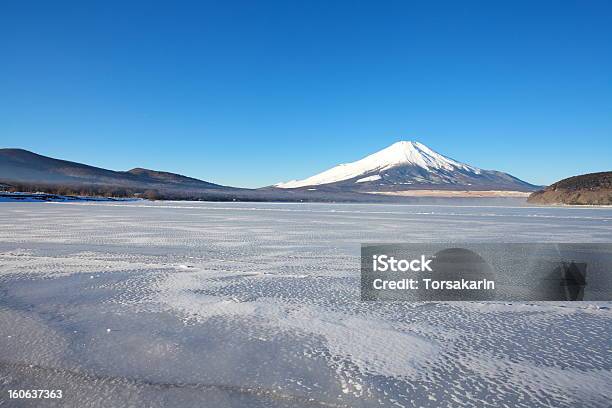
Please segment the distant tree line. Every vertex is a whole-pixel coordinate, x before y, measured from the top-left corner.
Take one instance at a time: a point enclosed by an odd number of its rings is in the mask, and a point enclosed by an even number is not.
[[[67,196],[94,196],[103,197],[126,198],[140,197],[152,200],[161,199],[162,195],[158,190],[149,189],[144,191],[120,186],[98,185],[76,185],[37,183],[11,183],[0,184],[0,189],[9,192],[27,192],[34,193],[39,192],[43,193]]]
[[[65,196],[105,197],[110,198],[141,198],[149,200],[185,200],[198,201],[202,200],[213,201],[238,201],[233,195],[213,194],[205,192],[150,189],[143,189],[106,185],[75,185],[65,184],[0,182],[0,191],[32,193],[42,193]]]

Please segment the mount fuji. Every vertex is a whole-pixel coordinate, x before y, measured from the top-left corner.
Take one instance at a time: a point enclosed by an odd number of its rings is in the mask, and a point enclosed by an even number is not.
[[[398,192],[408,190],[470,190],[481,191],[488,190],[511,191],[536,191],[539,187],[528,183],[506,173],[493,170],[485,170],[457,161],[438,153],[421,143],[412,141],[400,141],[362,159],[351,163],[341,164],[323,172],[302,180],[295,180],[277,184],[273,187],[284,189],[318,189],[365,192]]]

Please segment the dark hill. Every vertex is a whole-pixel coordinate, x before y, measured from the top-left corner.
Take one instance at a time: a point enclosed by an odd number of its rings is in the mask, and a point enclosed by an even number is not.
[[[212,183],[171,173],[137,168],[129,171],[114,171],[69,161],[56,159],[44,156],[22,149],[0,149],[0,182],[9,185],[17,183],[46,184],[73,186],[107,186],[118,187],[140,190],[148,189],[189,188],[201,188],[212,189],[229,188]]]
[[[542,190],[534,193],[528,198],[528,202],[540,204],[558,204],[581,205],[612,205],[612,172],[599,172],[570,177],[557,182]]]
[[[135,168],[126,172],[138,177],[143,181],[168,183],[183,184],[191,184],[200,185],[204,183],[208,186],[212,185],[217,186],[211,183],[201,181],[201,180],[173,173],[152,170],[141,168]]]

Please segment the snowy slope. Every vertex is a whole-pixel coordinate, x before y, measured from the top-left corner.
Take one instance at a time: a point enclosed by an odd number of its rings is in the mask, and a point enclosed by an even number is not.
[[[372,189],[376,190],[382,187],[399,186],[423,187],[427,185],[454,186],[462,188],[468,188],[472,186],[476,188],[495,188],[506,189],[531,190],[533,186],[502,172],[484,170],[452,159],[436,152],[419,142],[407,141],[400,141],[386,148],[355,162],[340,165],[303,180],[297,180],[276,184],[274,187],[288,189],[310,186],[329,185],[351,189]]]

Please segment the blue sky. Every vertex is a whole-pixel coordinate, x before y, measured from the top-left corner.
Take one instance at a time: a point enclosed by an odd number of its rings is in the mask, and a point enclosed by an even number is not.
[[[4,1],[0,3],[0,146],[25,148],[46,155],[119,170],[141,167],[172,171],[223,184],[253,187],[311,175],[341,162],[354,161],[399,140],[418,140],[445,155],[484,168],[506,171],[529,182],[544,184],[575,174],[612,169],[612,1],[370,1],[259,1],[129,2]]]

